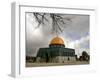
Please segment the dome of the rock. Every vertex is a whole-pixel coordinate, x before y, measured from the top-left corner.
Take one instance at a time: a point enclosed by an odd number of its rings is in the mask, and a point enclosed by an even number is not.
[[[75,50],[70,48],[65,48],[64,42],[63,38],[56,36],[58,37],[54,37],[50,42],[49,47],[41,48],[38,49],[40,50],[36,52],[38,52],[37,55],[37,62],[45,62],[48,63],[46,62],[55,63],[65,63],[69,61],[75,61],[76,59],[75,54]]]

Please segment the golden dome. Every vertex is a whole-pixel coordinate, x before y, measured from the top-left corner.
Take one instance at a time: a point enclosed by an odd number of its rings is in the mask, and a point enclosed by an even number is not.
[[[52,39],[50,43],[51,44],[59,44],[64,45],[64,41],[59,37],[56,37]]]

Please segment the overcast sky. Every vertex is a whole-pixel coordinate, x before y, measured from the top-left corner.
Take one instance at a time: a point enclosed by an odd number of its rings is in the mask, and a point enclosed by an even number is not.
[[[67,14],[60,14],[65,18],[71,18],[72,22],[66,22],[66,24],[62,25],[65,27],[63,33],[59,34],[59,38],[60,37],[64,40],[65,46],[65,47],[70,48],[71,48],[75,49],[75,53],[79,56],[81,55],[82,51],[84,51],[84,50],[88,52],[89,54],[89,40],[90,42],[89,34],[90,36],[89,29],[89,15],[83,15]],[[36,56],[37,52],[37,50],[41,47],[48,47],[50,42],[56,35],[53,33],[52,32],[51,27],[51,23],[50,17],[49,19],[49,14],[47,14],[47,18],[50,20],[49,25],[47,22],[46,24],[48,25],[40,25],[40,27],[38,28],[36,28],[38,24],[35,19],[32,13],[26,13],[26,55],[32,56]]]

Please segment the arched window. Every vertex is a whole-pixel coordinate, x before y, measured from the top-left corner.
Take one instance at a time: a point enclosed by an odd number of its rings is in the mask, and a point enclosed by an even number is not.
[[[69,56],[68,58],[68,62],[70,60]]]

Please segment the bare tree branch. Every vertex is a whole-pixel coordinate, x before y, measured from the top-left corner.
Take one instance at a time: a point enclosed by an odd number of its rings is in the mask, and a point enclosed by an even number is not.
[[[52,19],[52,31],[54,31],[58,36],[58,34],[63,32],[63,28],[65,28],[62,26],[67,23],[69,23],[67,22],[65,23],[65,19],[66,20],[70,22],[71,22],[73,21],[69,18],[65,18],[67,19],[63,18],[60,14],[49,13],[51,14],[49,14],[51,19]],[[37,29],[40,25],[43,25],[47,22],[49,22],[49,19],[47,19],[46,15],[47,17],[46,13],[33,13],[33,14],[35,18],[38,23]]]

